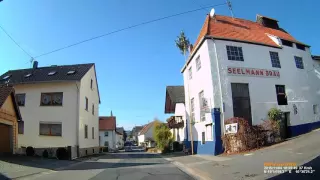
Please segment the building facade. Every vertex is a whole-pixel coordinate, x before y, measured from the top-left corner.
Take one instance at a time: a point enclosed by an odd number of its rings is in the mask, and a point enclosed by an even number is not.
[[[117,137],[116,132],[116,117],[111,114],[111,116],[103,116],[99,117],[99,142],[100,146],[108,147],[108,149],[113,150],[117,149],[116,148]]]
[[[17,153],[18,145],[18,133],[23,133],[22,129],[21,128],[23,124],[22,118],[19,109],[19,107],[16,101],[14,88],[11,86],[4,85],[0,85],[0,155],[13,154]]]
[[[197,153],[214,154],[213,144],[215,137],[222,134],[214,134],[215,125],[213,113],[213,108],[219,108],[221,115],[221,132],[224,133],[224,120],[233,117],[242,117],[248,120],[250,124],[257,125],[268,119],[267,112],[273,107],[283,110],[287,126],[288,137],[299,135],[320,126],[319,104],[320,104],[319,93],[320,89],[319,82],[319,72],[314,68],[318,63],[311,57],[310,46],[298,41],[279,26],[277,20],[258,15],[256,22],[224,16],[207,16],[199,36],[182,71],[184,79],[186,103],[186,111],[194,125],[192,127],[192,137]],[[189,143],[191,138],[189,133],[188,139]]]
[[[96,76],[95,68],[94,64],[87,64],[60,66],[39,67],[35,61],[34,67],[30,69],[15,70],[9,71],[0,77],[1,83],[7,82],[13,85],[16,90],[18,104],[20,108],[21,113],[24,118],[24,133],[18,135],[18,146],[23,153],[24,148],[30,146],[36,149],[36,153],[40,155],[46,149],[51,149],[55,154],[55,150],[60,147],[65,148],[69,146],[72,158],[84,156],[99,152],[98,129],[99,106],[100,102],[98,87]]]

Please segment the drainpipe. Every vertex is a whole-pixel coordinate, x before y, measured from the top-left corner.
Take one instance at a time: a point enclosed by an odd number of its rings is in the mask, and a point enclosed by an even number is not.
[[[220,119],[222,119],[222,123],[221,123],[223,128],[221,129],[224,129],[224,109],[223,102],[224,104],[223,100],[222,87],[221,80],[220,71],[220,67],[219,63],[218,54],[216,46],[216,44],[213,38],[212,39],[214,44],[215,54],[217,68],[218,78],[219,85],[220,97],[220,102],[221,100],[220,104],[221,114],[223,118]],[[224,134],[224,131],[222,131],[221,135]]]
[[[76,112],[77,113],[76,117],[77,115],[76,120],[76,141],[77,155],[78,159],[80,157],[79,142],[79,120],[80,122],[79,115],[79,111],[80,107],[79,102],[79,88],[77,82],[76,83],[77,93],[77,97]]]

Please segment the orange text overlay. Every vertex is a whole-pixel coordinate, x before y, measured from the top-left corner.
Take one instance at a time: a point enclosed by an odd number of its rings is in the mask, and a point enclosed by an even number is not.
[[[297,167],[297,163],[292,162],[282,163],[267,162],[266,163],[265,161],[264,166],[268,166],[283,167]]]

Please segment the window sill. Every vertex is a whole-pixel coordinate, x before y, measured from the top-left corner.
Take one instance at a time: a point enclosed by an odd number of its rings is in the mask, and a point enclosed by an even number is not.
[[[45,137],[62,137],[62,134],[61,136],[55,135],[57,136],[53,135],[40,135],[38,136]]]
[[[63,105],[38,105],[41,107],[63,107]]]

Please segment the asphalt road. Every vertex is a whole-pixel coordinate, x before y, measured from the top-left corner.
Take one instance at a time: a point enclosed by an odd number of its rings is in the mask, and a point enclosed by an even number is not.
[[[89,180],[87,179],[94,180],[193,180],[193,178],[188,175],[172,164],[168,161],[155,154],[150,154],[143,152],[125,152],[121,153],[107,154],[94,161],[83,162],[59,171],[54,171],[45,173],[30,177],[22,178],[25,180],[29,179],[46,180],[62,180],[66,179]]]

